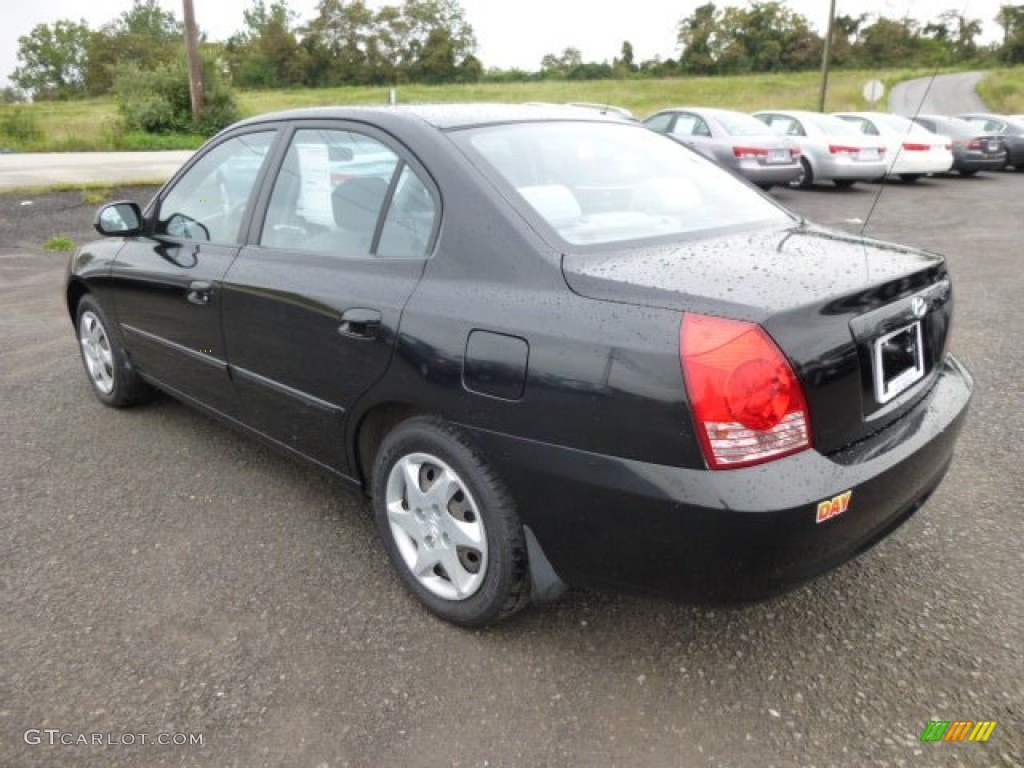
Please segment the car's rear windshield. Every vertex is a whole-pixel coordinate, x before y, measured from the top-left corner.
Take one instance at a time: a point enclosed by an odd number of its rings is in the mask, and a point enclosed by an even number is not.
[[[908,134],[933,135],[934,133],[927,128],[903,116],[897,115],[889,114],[882,117],[890,127],[899,132]]]
[[[862,136],[859,129],[848,122],[834,116],[821,114],[813,114],[808,119],[812,122],[824,133],[828,135]]]
[[[493,125],[452,132],[452,138],[499,187],[511,192],[510,200],[540,216],[565,242],[581,246],[719,232],[746,227],[787,223],[793,220],[787,212],[726,171],[666,137],[639,126],[625,124],[565,121]]]
[[[725,111],[711,113],[718,121],[727,133],[734,136],[773,136],[772,131],[761,121],[751,116],[740,113]]]

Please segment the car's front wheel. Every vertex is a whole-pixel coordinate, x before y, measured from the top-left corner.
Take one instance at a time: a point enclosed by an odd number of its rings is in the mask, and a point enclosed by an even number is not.
[[[437,616],[460,626],[479,626],[514,614],[529,602],[530,584],[525,536],[511,496],[483,456],[463,432],[437,418],[417,417],[400,424],[382,442],[376,459],[373,478],[373,504],[378,531],[394,565],[407,588]]]
[[[84,366],[94,393],[101,402],[112,407],[125,407],[145,401],[153,392],[140,378],[130,363],[114,327],[109,321],[99,304],[92,296],[86,295],[79,301],[76,311],[76,328],[80,350]]]

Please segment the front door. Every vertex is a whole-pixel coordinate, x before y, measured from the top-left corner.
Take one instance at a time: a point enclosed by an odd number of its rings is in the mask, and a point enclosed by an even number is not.
[[[289,448],[344,473],[348,468],[344,437],[346,415],[360,395],[385,373],[392,355],[402,311],[420,278],[436,227],[437,196],[408,156],[384,135],[335,123],[312,123],[295,129],[268,199],[262,227],[253,226],[252,244],[243,249],[225,277],[223,323],[227,354],[246,422]]]
[[[147,213],[147,235],[130,239],[119,253],[112,270],[113,302],[119,326],[132,352],[132,363],[142,372],[177,393],[230,416],[237,415],[238,405],[228,374],[220,317],[223,277],[240,249],[239,233],[250,209],[255,185],[276,133],[267,129],[232,137],[206,150],[165,191]]]

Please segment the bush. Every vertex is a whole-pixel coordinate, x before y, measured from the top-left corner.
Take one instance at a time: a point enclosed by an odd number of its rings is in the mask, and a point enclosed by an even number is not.
[[[0,139],[5,139],[16,144],[26,144],[42,138],[43,132],[35,115],[27,107],[11,105],[0,109]]]
[[[179,60],[151,71],[144,71],[133,66],[125,69],[116,79],[115,90],[119,103],[119,108],[127,130],[156,134],[196,134],[210,136],[239,119],[240,113],[228,80],[221,72],[219,60],[211,56],[204,55],[202,62],[204,90],[204,112],[199,122],[192,119],[188,69],[184,61]]]

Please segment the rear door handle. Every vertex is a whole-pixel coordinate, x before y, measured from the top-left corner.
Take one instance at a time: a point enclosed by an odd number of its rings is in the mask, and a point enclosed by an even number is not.
[[[203,306],[209,304],[213,287],[211,283],[207,281],[192,281],[189,285],[189,290],[186,298],[191,303]]]
[[[377,336],[382,322],[382,314],[379,310],[364,308],[352,308],[344,311],[341,318],[342,322],[338,328],[338,332],[343,335],[358,338],[373,338]]]

